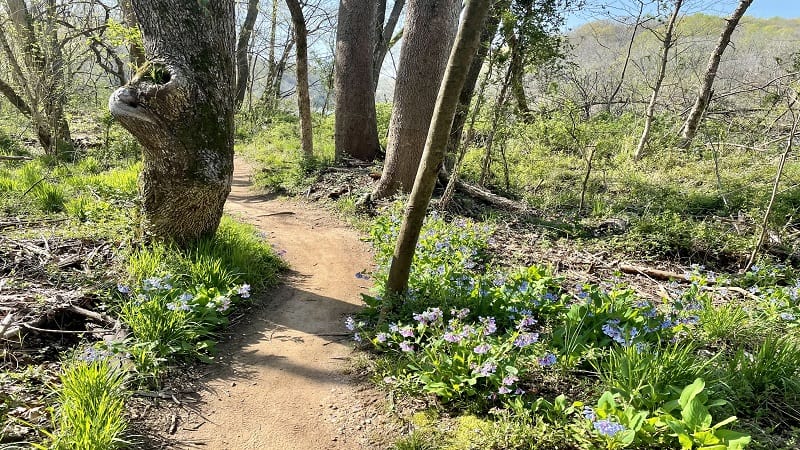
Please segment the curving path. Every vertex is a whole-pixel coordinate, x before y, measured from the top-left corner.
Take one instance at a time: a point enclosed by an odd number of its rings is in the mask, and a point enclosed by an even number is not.
[[[343,318],[358,308],[361,292],[366,292],[366,281],[354,277],[355,273],[371,266],[372,260],[366,244],[360,241],[357,233],[331,217],[330,213],[305,203],[272,198],[252,191],[249,179],[250,167],[237,158],[232,191],[226,205],[226,211],[256,225],[283,254],[291,268],[285,283],[263,296],[264,307],[253,312],[249,322],[238,327],[233,338],[220,346],[220,359],[203,379],[205,389],[198,409],[182,419],[173,438],[191,448],[220,449],[355,449],[368,448],[365,441],[343,432],[329,418],[331,410],[353,398],[360,390],[344,372],[351,350],[349,337],[344,335]]]

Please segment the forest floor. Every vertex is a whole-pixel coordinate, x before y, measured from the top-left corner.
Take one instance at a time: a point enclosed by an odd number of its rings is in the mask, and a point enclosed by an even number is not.
[[[237,159],[232,191],[225,206],[227,212],[255,225],[279,251],[291,267],[283,285],[262,295],[260,308],[253,309],[243,321],[230,329],[230,337],[218,347],[218,360],[209,366],[199,367],[204,374],[191,376],[194,386],[185,398],[156,402],[151,399],[140,399],[139,412],[150,430],[140,430],[145,434],[160,434],[161,448],[254,449],[345,449],[386,448],[400,427],[384,415],[383,395],[371,389],[368,383],[351,370],[352,338],[343,325],[344,318],[359,309],[360,293],[368,291],[369,282],[355,277],[356,273],[370,268],[373,263],[367,244],[360,240],[358,232],[337,220],[331,212],[317,205],[262,194],[251,189],[249,165]],[[186,381],[173,380],[172,388]]]

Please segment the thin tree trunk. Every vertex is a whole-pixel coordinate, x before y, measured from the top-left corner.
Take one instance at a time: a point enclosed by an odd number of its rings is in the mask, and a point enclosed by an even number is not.
[[[456,146],[457,156],[450,171],[449,179],[439,203],[440,208],[444,209],[451,200],[454,194],[456,186],[459,180],[459,173],[467,150],[474,137],[475,124],[485,101],[485,91],[491,77],[494,59],[491,59],[486,74],[479,88],[477,99],[473,108],[467,133],[463,137],[459,136],[462,141]],[[450,154],[453,135],[452,127],[447,153]],[[470,72],[474,66],[475,59],[473,59],[473,64],[470,69]],[[459,101],[459,109],[461,106],[462,96]],[[469,82],[470,73],[466,81]],[[457,110],[456,117],[460,114]]]
[[[407,18],[397,75],[387,149],[387,154],[381,178],[371,195],[373,199],[385,198],[399,191],[407,193],[411,190],[423,151],[427,134],[435,107],[436,95],[446,68],[448,57],[457,28],[461,0],[411,0],[408,5]]]
[[[235,50],[234,0],[223,0],[201,3],[195,0],[130,0],[139,23],[147,52],[153,62],[144,67],[128,84],[114,92],[109,101],[110,112],[136,137],[143,147],[143,167],[140,177],[140,192],[145,230],[148,234],[186,244],[197,239],[215,234],[221,218],[224,204],[230,190],[233,169]]]
[[[493,117],[486,145],[486,149],[479,181],[480,186],[486,186],[491,169],[492,154],[494,139],[500,119],[505,108],[507,99],[507,94],[511,81],[513,68],[510,64],[503,82],[500,93],[498,95],[493,112]]]
[[[500,22],[501,13],[507,7],[511,0],[500,0],[495,2],[492,12],[486,22],[480,36],[481,43],[477,53],[471,64],[464,87],[459,97],[459,105],[451,129],[450,137],[448,143],[448,154],[454,155],[458,150],[460,144],[464,126],[468,116],[473,95],[476,85],[485,61],[490,49],[492,41],[497,32]]]
[[[388,19],[384,27],[383,22],[383,16],[385,12],[386,0],[382,1],[384,10],[380,12],[378,26],[379,34],[373,58],[373,80],[374,90],[377,91],[380,76],[380,72],[387,53],[391,46],[390,45],[397,24],[405,4],[405,0],[395,0]]]
[[[610,113],[611,106],[621,89],[624,82],[631,57],[632,51],[639,27],[643,24],[641,19],[644,11],[645,2],[640,0],[639,5],[640,5],[638,13],[628,46],[624,62],[619,81],[611,94],[607,100],[606,104],[606,108]]]
[[[237,68],[236,75],[236,98],[235,103],[237,110],[242,106],[246,94],[249,74],[248,53],[248,47],[252,35],[254,26],[258,13],[259,0],[248,0],[248,6],[245,18],[237,40],[236,51],[236,64]]]
[[[375,29],[376,5],[373,0],[341,0],[337,27],[335,73],[335,149],[336,159],[340,160],[347,155],[360,160],[369,161],[375,157],[379,148],[375,102],[375,93],[373,87],[373,58],[376,34]]]
[[[296,60],[297,92],[301,131],[301,143],[304,158],[308,161],[313,160],[313,146],[312,119],[309,90],[307,30],[302,8],[299,0],[286,0],[292,19],[294,31],[296,52]]]
[[[781,156],[773,185],[771,196],[762,221],[760,235],[744,269],[745,272],[750,269],[754,263],[759,251],[763,245],[767,232],[769,219],[778,193],[778,189],[784,168],[785,164],[792,149],[795,135],[797,131],[800,120],[800,114],[793,113],[793,124],[784,151]]]
[[[444,156],[451,126],[457,107],[459,94],[463,88],[467,73],[480,41],[480,34],[491,4],[491,0],[470,0],[462,14],[463,19],[451,54],[446,72],[437,98],[435,111],[426,142],[422,160],[406,210],[389,270],[386,288],[387,292],[394,295],[403,294],[406,290],[415,248],[419,238],[420,231]],[[387,301],[380,317],[384,319],[391,302]]]
[[[133,73],[135,73],[137,69],[145,64],[146,58],[143,48],[135,42],[131,42],[128,47],[130,62],[133,67]],[[129,0],[120,0],[119,4],[122,12],[125,25],[130,28],[138,28],[138,24]]]
[[[683,131],[679,147],[684,149],[689,147],[694,139],[704,113],[710,100],[714,82],[721,59],[726,49],[730,42],[733,32],[753,0],[740,0],[738,7],[733,13],[730,18],[725,19],[727,23],[721,34],[714,51],[711,56],[703,79],[703,83],[690,113],[683,127]]]
[[[634,160],[638,162],[644,155],[645,147],[647,146],[658,97],[666,72],[669,56],[669,52],[674,45],[673,36],[674,28],[679,15],[683,0],[675,0],[673,12],[667,24],[663,40],[663,46],[658,75],[656,79],[652,94],[646,110],[644,130],[634,153]]]

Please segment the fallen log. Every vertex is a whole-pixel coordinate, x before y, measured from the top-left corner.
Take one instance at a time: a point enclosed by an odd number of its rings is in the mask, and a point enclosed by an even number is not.
[[[31,157],[23,156],[1,155],[0,156],[0,161],[29,161],[34,159]]]
[[[524,204],[493,193],[487,190],[460,181],[456,181],[456,188],[470,196],[474,197],[501,209],[523,213],[527,215],[533,215],[533,211],[528,206]]]

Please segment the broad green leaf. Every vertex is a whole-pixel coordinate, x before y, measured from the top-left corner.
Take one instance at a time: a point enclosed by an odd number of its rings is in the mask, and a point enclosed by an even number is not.
[[[635,432],[629,429],[618,433],[615,437],[616,440],[621,443],[625,446],[632,444],[635,438]]]
[[[693,442],[690,436],[686,434],[682,433],[679,433],[678,436],[679,443],[681,444],[681,449],[684,450],[691,450],[693,447]]]
[[[687,404],[699,394],[702,392],[705,386],[704,380],[701,378],[697,378],[693,383],[685,387],[681,393],[679,403],[681,407],[685,408]]]

